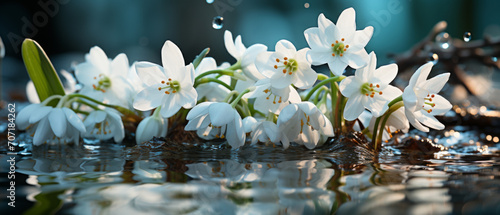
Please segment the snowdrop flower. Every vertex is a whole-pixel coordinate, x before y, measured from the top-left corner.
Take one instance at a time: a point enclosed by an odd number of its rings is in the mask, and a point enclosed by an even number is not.
[[[93,111],[85,118],[84,123],[87,132],[83,135],[86,137],[93,137],[101,140],[105,140],[113,138],[116,143],[121,143],[125,136],[124,126],[120,116],[119,112],[113,109],[107,108],[103,110],[97,110]]]
[[[376,55],[371,51],[369,64],[365,67],[356,70],[355,75],[346,78],[340,83],[339,88],[341,92],[345,97],[349,98],[346,104],[344,114],[344,119],[351,121],[359,117],[365,108],[369,109],[372,113],[374,117],[378,117],[384,113],[388,108],[387,103],[402,94],[401,90],[388,84],[396,77],[398,68],[396,64],[391,64],[380,67],[376,70]]]
[[[278,118],[278,127],[286,136],[289,140],[305,146],[310,149],[314,148],[319,142],[321,134],[332,137],[334,136],[332,124],[312,102],[302,102],[297,104],[290,104],[282,110]]]
[[[142,143],[150,140],[154,137],[165,137],[167,133],[168,129],[168,120],[161,117],[160,112],[161,111],[155,110],[155,112],[150,116],[143,119],[139,124],[136,130],[136,143]]]
[[[244,95],[244,98],[256,98],[254,104],[254,108],[262,113],[266,113],[271,112],[277,114],[279,114],[284,107],[290,103],[297,103],[301,102],[300,96],[293,86],[289,86],[279,89],[272,86],[272,79],[261,79],[255,83],[256,89],[249,93]]]
[[[433,66],[432,62],[429,62],[420,67],[412,76],[407,87],[405,89],[403,95],[403,99],[405,110],[405,114],[411,124],[416,128],[425,132],[429,132],[428,128],[422,125],[423,124],[434,129],[440,130],[444,129],[444,125],[437,120],[433,115],[442,115],[451,109],[452,105],[443,97],[437,94],[443,87],[449,79],[450,73],[441,74],[430,79],[426,80]]]
[[[46,142],[49,143],[62,143],[73,142],[78,145],[80,133],[85,133],[86,131],[85,127],[82,121],[75,112],[70,109],[65,107],[61,108],[56,108],[42,104],[30,104],[19,112],[16,122],[19,129],[24,130],[28,129],[28,133],[33,134],[33,145],[40,145]]]
[[[337,21],[336,25],[334,24],[322,14],[319,15],[318,20],[318,27],[313,27],[304,31],[305,37],[311,49],[307,54],[312,61],[312,65],[321,65],[327,63],[330,69],[335,75],[340,76],[348,65],[353,68],[357,69],[364,66],[368,60],[368,54],[364,48],[370,39],[373,33],[373,27],[369,26],[362,30],[356,31],[355,14],[355,10],[352,8],[348,8],[341,13]]]
[[[125,54],[120,54],[111,61],[100,47],[94,46],[86,56],[86,62],[79,64],[75,66],[75,74],[77,79],[83,86],[80,93],[88,96],[97,100],[120,106],[128,107],[129,101],[133,95],[133,87],[128,81],[126,76],[127,76],[129,69],[129,65],[128,60]]]
[[[241,63],[241,68],[244,74],[249,78],[255,82],[256,81],[264,78],[263,74],[260,74],[256,67],[254,62],[258,54],[267,51],[267,46],[260,44],[255,44],[247,48],[246,48],[242,42],[241,36],[239,34],[233,42],[233,37],[231,32],[226,30],[224,34],[224,38],[225,46],[229,54],[234,57],[237,61]]]
[[[136,68],[138,76],[147,87],[136,95],[133,105],[135,109],[142,111],[150,110],[154,108],[161,107],[161,114],[163,118],[168,118],[178,112],[181,107],[188,109],[193,107],[196,103],[197,99],[197,92],[193,86],[194,82],[194,68],[192,64],[184,66],[184,59],[180,50],[172,41],[166,41],[162,49],[162,57],[163,67],[149,62],[140,62],[136,63]]]
[[[236,110],[227,103],[219,102],[203,102],[194,107],[188,114],[186,118],[189,122],[185,127],[185,131],[190,131],[197,130],[198,136],[205,139],[226,138],[229,144],[234,148],[238,148],[244,145],[246,136],[243,127],[241,117]]]
[[[196,87],[198,95],[198,99],[205,98],[209,101],[222,101],[230,91],[230,90],[225,87],[213,82],[201,84]],[[224,69],[230,67],[229,63],[224,63],[218,68],[215,59],[208,57],[204,57],[201,61],[197,68],[195,70],[195,77],[205,72],[218,69]],[[229,85],[231,81],[231,77],[225,75],[218,78],[221,81]],[[209,78],[216,78],[217,74],[213,74],[205,77]]]
[[[310,88],[315,82],[317,78],[316,72],[311,67],[311,65],[306,58],[306,54],[309,49],[305,48],[298,51],[296,49],[292,43],[286,40],[279,40],[275,47],[275,52],[265,52],[258,55],[256,61],[256,65],[260,72],[267,77],[272,79],[271,83],[274,88],[279,88],[279,89],[287,87],[292,84],[299,88],[304,89]]]
[[[260,123],[253,129],[252,134],[252,144],[256,144],[258,142],[266,143],[270,142],[274,144],[282,142],[281,143],[283,147],[283,148],[287,149],[289,146],[289,141],[287,137],[284,133],[284,132],[280,130],[276,124],[270,121],[264,121]]]

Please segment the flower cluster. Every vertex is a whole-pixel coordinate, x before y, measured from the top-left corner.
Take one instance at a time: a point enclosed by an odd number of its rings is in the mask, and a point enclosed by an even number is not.
[[[288,147],[292,144],[302,145],[311,150],[337,134],[350,131],[345,122],[358,120],[364,125],[357,127],[371,139],[376,146],[382,138],[397,130],[407,131],[410,123],[419,130],[428,131],[428,127],[441,130],[445,127],[433,116],[443,114],[451,108],[451,104],[444,98],[437,94],[448,80],[449,74],[442,74],[427,80],[433,64],[427,63],[417,70],[404,91],[390,84],[396,77],[398,70],[397,64],[378,66],[375,52],[368,53],[365,48],[373,33],[373,27],[369,26],[360,31],[356,29],[354,8],[348,8],[342,12],[335,24],[321,13],[318,18],[318,26],[305,30],[304,35],[309,47],[296,48],[292,42],[285,40],[277,41],[274,50],[270,50],[263,44],[255,44],[246,48],[240,35],[233,39],[232,32],[226,31],[224,35],[225,46],[229,54],[237,61],[233,64],[225,62],[218,65],[215,59],[207,57],[208,49],[204,50],[192,63],[186,63],[181,50],[172,41],[166,41],[161,51],[162,65],[146,62],[134,62],[131,67],[125,54],[121,54],[110,60],[99,47],[93,47],[86,56],[86,61],[75,66],[74,73],[81,89],[71,87],[67,95],[51,97],[39,104],[31,104],[21,112],[18,121],[19,127],[33,133],[35,145],[57,141],[78,143],[80,136],[104,140],[113,138],[114,142],[121,142],[125,138],[124,124],[136,123],[136,142],[143,142],[155,137],[166,137],[169,127],[185,123],[185,131],[195,131],[199,137],[207,140],[224,139],[234,148],[243,147],[249,136],[251,144],[261,143]],[[330,74],[317,73],[312,66],[326,64],[330,69]],[[348,66],[354,70],[354,75],[347,77],[343,75]],[[48,106],[50,100],[57,100],[57,106]]]

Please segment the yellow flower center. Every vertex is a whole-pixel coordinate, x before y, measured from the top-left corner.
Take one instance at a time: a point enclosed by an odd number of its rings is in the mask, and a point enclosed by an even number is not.
[[[180,83],[176,80],[172,81],[171,77],[170,79],[169,77],[168,81],[161,80],[163,81],[159,82],[163,85],[166,85],[163,87],[158,87],[159,92],[160,91],[165,90],[164,92],[165,94],[176,93],[180,90]]]
[[[97,81],[97,83],[92,85],[94,90],[100,91],[104,93],[105,93],[107,89],[111,86],[111,82],[109,78],[106,76],[102,74],[97,75],[99,76],[94,76],[93,79]]]
[[[349,47],[350,46],[344,43],[345,39],[343,38],[341,38],[341,41],[336,40],[335,43],[333,43],[331,44],[332,48],[332,56],[338,56],[342,57]]]
[[[368,83],[364,83],[361,87],[360,90],[361,94],[365,94],[363,95],[368,96],[372,98],[373,98],[375,94],[383,95],[383,92],[376,89],[380,88],[380,85],[378,84]]]
[[[277,64],[274,65],[274,68],[278,70],[279,68],[285,74],[292,75],[298,68],[298,64],[296,60],[294,59],[289,59],[288,57],[284,57],[282,61],[278,58],[275,60]],[[279,65],[280,64],[282,65]]]

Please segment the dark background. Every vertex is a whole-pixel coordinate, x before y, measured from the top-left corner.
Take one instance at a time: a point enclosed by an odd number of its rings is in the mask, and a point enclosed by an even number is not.
[[[210,4],[203,0],[171,1],[157,0],[50,0],[26,1],[2,0],[0,4],[0,34],[6,47],[6,57],[3,62],[3,82],[26,83],[27,77],[19,50],[23,38],[29,37],[39,42],[52,60],[57,70],[70,69],[72,63],[83,61],[83,57],[93,45],[99,46],[112,58],[121,53],[126,53],[130,62],[143,60],[159,63],[161,58],[160,50],[165,40],[171,40],[179,46],[187,62],[191,61],[204,47],[211,47],[209,55],[215,58],[220,65],[224,60],[234,64],[234,60],[226,51],[223,41],[224,30],[233,31],[233,36],[242,35],[243,42],[247,47],[255,43],[263,43],[273,50],[276,42],[281,39],[290,40],[299,49],[307,46],[303,33],[304,29],[317,26],[317,17],[321,12],[335,23],[340,13],[348,7],[355,7],[357,30],[372,24],[375,29],[374,35],[366,48],[368,52],[375,51],[378,57],[379,65],[388,63],[387,54],[403,52],[422,39],[437,22],[443,20],[448,22],[447,32],[453,37],[462,38],[464,32],[472,32],[472,40],[482,38],[485,33],[491,35],[500,35],[500,2],[493,0],[474,1],[470,0],[368,0],[291,1],[279,0],[274,1],[258,0],[215,0]],[[212,28],[212,19],[217,16],[223,16],[225,25],[219,30]]]

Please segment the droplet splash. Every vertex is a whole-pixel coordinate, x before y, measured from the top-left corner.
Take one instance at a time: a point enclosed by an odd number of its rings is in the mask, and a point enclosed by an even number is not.
[[[207,0],[205,1],[209,4],[211,4],[215,1],[213,0]]]
[[[469,42],[471,39],[471,33],[469,32],[465,32],[463,38],[463,39],[465,42]]]
[[[429,61],[427,62],[432,62],[434,65],[438,63],[439,58],[438,54],[434,53],[431,53],[429,57]]]
[[[443,49],[448,49],[450,45],[450,35],[446,32],[442,32],[438,34],[437,34],[435,38],[436,43]]]
[[[214,17],[214,18],[212,22],[212,27],[215,29],[221,29],[223,26],[223,17],[219,16],[218,16]]]

